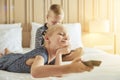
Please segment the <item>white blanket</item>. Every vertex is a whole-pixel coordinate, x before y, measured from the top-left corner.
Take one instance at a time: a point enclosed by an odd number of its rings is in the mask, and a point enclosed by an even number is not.
[[[63,75],[64,76],[57,78],[59,77],[54,77],[38,78],[36,79],[31,76],[30,74],[20,73],[14,73],[0,70],[0,80],[120,80],[120,56],[118,55],[114,55],[106,53],[103,51],[91,48],[85,48],[84,51],[85,54],[82,57],[83,60],[100,60],[102,61],[102,65],[101,63],[100,67],[95,67],[91,72],[75,73]],[[64,64],[66,64],[65,62]]]

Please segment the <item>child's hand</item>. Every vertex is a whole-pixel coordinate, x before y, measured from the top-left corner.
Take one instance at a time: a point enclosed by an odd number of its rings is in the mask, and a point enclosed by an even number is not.
[[[90,71],[94,68],[93,67],[89,67],[83,64],[80,58],[77,58],[74,60],[73,61],[71,64],[72,68],[71,66],[71,69],[73,72],[79,72]]]
[[[63,54],[61,55],[65,54],[69,54],[71,50],[69,46],[66,46],[57,50],[56,54]]]
[[[72,51],[67,55],[64,55],[63,57],[63,61],[71,61],[75,59],[76,59],[76,58],[81,56],[83,52],[83,49],[81,47],[74,50],[70,50]]]
[[[62,63],[62,55],[70,53],[70,50],[68,46],[65,47],[61,48],[59,48],[56,52],[56,53],[55,65],[61,65]]]

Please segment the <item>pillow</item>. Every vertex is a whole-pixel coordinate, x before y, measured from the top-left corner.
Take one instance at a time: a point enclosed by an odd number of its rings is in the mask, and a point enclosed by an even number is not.
[[[70,42],[72,46],[71,45],[71,49],[75,49],[81,47],[83,47],[82,43],[81,34],[81,27],[80,23],[71,23],[67,24],[63,24],[67,29],[68,33],[70,36]],[[35,47],[35,40],[36,32],[38,28],[43,26],[43,24],[39,24],[39,23],[32,22],[32,26],[31,37],[31,42],[30,46],[33,50]]]
[[[16,52],[19,53],[23,51],[22,48],[22,28],[20,27],[20,23],[19,25],[17,24],[13,25],[15,24],[7,24],[3,25],[5,24],[0,24],[0,52],[4,53],[4,49],[7,48],[12,52]]]
[[[35,48],[35,38],[37,29],[43,26],[43,24],[35,23],[37,22],[32,22],[31,26],[32,24],[31,37],[30,48],[33,49]]]
[[[83,47],[81,36],[81,27],[80,23],[70,23],[68,24],[63,24],[65,27],[70,37],[71,49],[73,50],[80,47]]]
[[[15,23],[13,24],[0,24],[0,30],[6,29],[17,28],[21,28],[21,23]]]

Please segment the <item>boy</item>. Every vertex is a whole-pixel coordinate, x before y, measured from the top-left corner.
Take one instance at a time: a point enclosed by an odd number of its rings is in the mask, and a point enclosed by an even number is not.
[[[62,21],[64,17],[64,13],[60,5],[56,4],[55,4],[51,5],[51,6],[48,12],[47,17],[47,22],[44,24],[45,25],[39,28],[38,29],[36,33],[35,46],[35,48],[39,48],[40,46],[44,44],[44,40],[43,37],[46,31],[49,27],[48,26],[54,25],[62,22]]]

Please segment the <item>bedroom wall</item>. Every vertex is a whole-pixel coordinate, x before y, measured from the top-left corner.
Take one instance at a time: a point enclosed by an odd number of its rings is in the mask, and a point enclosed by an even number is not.
[[[82,31],[84,32],[88,32],[89,30],[88,23],[90,20],[101,19],[108,19],[110,22],[110,32],[114,32],[116,26],[116,31],[117,35],[115,36],[117,37],[115,41],[116,42],[115,47],[116,47],[115,50],[117,53],[120,53],[120,49],[119,51],[120,45],[119,47],[120,41],[119,43],[120,39],[118,36],[120,36],[120,32],[117,30],[120,30],[118,26],[120,25],[118,22],[119,22],[120,18],[119,13],[120,13],[119,9],[120,5],[119,6],[120,2],[119,0],[0,0],[0,23],[15,23],[20,22],[22,23],[23,31],[23,46],[25,47],[29,47],[30,41],[30,35],[31,27],[30,23],[33,22],[43,23],[46,22],[46,16],[48,9],[50,5],[55,3],[60,4],[61,4],[63,8],[65,13],[65,17],[63,23],[72,23],[77,22],[81,23],[82,27]],[[110,42],[113,43],[114,46],[114,42]]]

